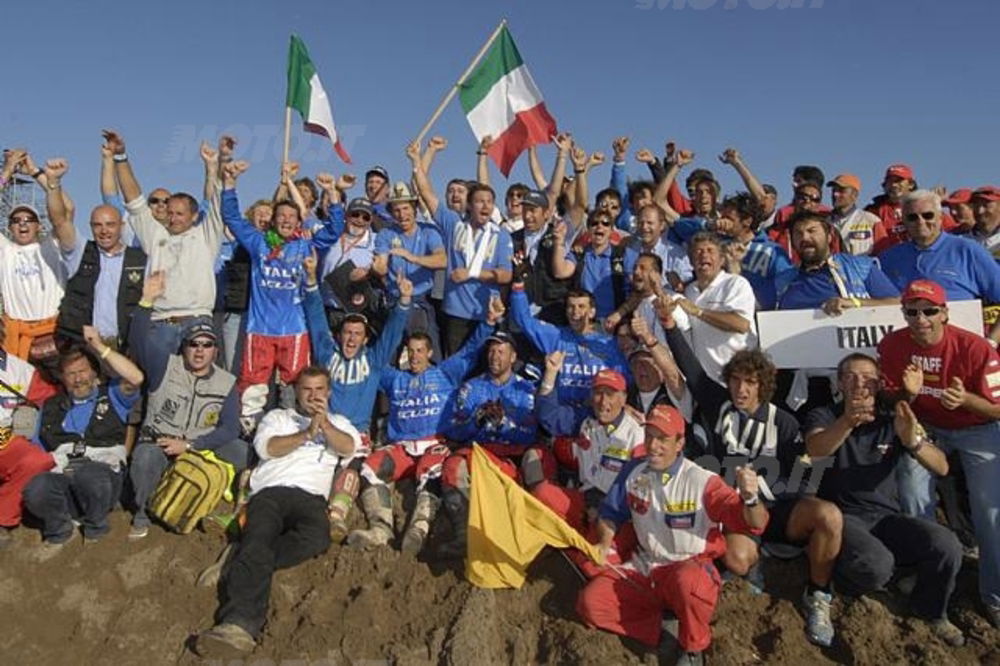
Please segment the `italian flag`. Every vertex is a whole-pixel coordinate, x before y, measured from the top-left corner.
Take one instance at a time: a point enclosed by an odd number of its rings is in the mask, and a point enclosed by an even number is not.
[[[488,135],[494,139],[488,153],[504,175],[508,175],[518,156],[530,146],[549,142],[556,133],[556,123],[546,108],[543,98],[521,57],[507,28],[503,26],[479,65],[459,86],[459,99],[478,142]]]
[[[336,152],[344,162],[351,163],[351,158],[341,144],[336,133],[330,102],[304,44],[298,36],[292,35],[290,44],[288,62],[286,106],[298,111],[303,120],[305,131],[329,137]]]

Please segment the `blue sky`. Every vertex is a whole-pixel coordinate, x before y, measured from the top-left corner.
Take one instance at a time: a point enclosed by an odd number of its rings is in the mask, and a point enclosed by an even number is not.
[[[4,7],[5,60],[0,107],[0,145],[26,145],[38,159],[65,155],[72,164],[65,186],[79,202],[78,224],[98,200],[99,130],[110,125],[124,133],[141,184],[199,192],[201,177],[196,141],[228,129],[240,137],[239,155],[254,162],[240,189],[246,200],[271,193],[278,173],[289,33],[301,35],[334,102],[335,116],[355,164],[345,168],[325,143],[293,126],[293,151],[309,174],[347,169],[360,174],[373,163],[384,164],[395,178],[409,177],[403,150],[499,20],[505,16],[520,50],[561,129],[570,131],[586,148],[610,153],[610,138],[623,133],[632,136],[632,152],[643,146],[659,151],[668,136],[697,152],[697,163],[715,170],[728,192],[740,182],[716,157],[726,145],[735,145],[762,180],[777,185],[783,201],[790,197],[790,171],[798,163],[818,164],[829,175],[851,170],[862,179],[864,200],[876,193],[886,164],[911,163],[921,184],[953,187],[998,183],[996,118],[1000,103],[996,33],[1000,22],[1000,4],[989,0],[517,0],[505,3],[368,1],[238,2],[234,0],[151,2],[37,2]],[[473,176],[475,141],[456,100],[433,129],[451,141],[434,168],[434,181]],[[605,183],[609,166],[592,172],[592,193]],[[643,178],[646,171],[630,157],[629,174]],[[523,159],[511,178],[529,181]],[[554,153],[546,146],[541,152],[548,170]],[[494,185],[505,184],[494,170]]]

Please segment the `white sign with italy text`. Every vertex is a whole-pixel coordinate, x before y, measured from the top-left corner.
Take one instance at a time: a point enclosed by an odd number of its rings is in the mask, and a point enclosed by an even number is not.
[[[768,353],[778,368],[833,368],[846,355],[857,352],[875,355],[877,345],[883,337],[894,330],[907,327],[900,305],[885,305],[846,310],[841,316],[829,316],[819,309],[757,312],[757,323],[761,348]],[[981,335],[984,329],[980,300],[949,302],[949,323]]]

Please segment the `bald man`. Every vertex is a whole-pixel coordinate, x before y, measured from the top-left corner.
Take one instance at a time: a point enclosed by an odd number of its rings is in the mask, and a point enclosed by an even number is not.
[[[60,337],[82,341],[82,327],[88,324],[95,327],[107,346],[123,350],[127,338],[131,312],[141,299],[147,255],[140,249],[126,246],[122,239],[124,224],[117,208],[111,205],[100,205],[92,210],[89,221],[93,240],[84,240],[77,234],[74,240],[74,249],[67,259],[67,268],[72,276],[67,282],[56,329]]]

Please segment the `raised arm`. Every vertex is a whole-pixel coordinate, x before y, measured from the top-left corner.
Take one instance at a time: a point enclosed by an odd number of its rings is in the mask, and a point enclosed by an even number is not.
[[[571,150],[571,159],[573,164],[575,177],[574,186],[574,196],[572,204],[568,209],[566,217],[576,231],[585,225],[589,195],[589,191],[587,179],[588,161],[586,151],[575,145]]]
[[[538,155],[536,145],[531,145],[528,149],[529,168],[533,180],[538,190],[546,190],[548,186],[544,174]]]
[[[83,336],[90,348],[113,373],[122,379],[121,389],[124,394],[132,394],[138,391],[144,380],[144,375],[140,368],[126,356],[104,344],[96,328],[90,325],[84,325],[82,329]]]
[[[673,396],[680,398],[686,390],[686,384],[683,376],[669,349],[662,344],[652,333],[646,320],[636,311],[632,316],[631,323],[632,333],[639,342],[643,343],[650,353],[664,380],[664,384]]]
[[[407,146],[406,155],[410,159],[413,171],[413,181],[417,189],[418,195],[423,199],[431,213],[434,214],[439,207],[440,201],[422,164],[420,153],[419,146],[416,142],[412,142]]]
[[[567,258],[570,248],[566,247],[565,241],[567,234],[567,227],[565,222],[561,221],[556,223],[553,229],[553,238],[554,248],[552,256],[552,265],[551,267],[554,277],[558,279],[567,279],[573,276],[576,270],[576,263]]]
[[[49,220],[52,225],[53,234],[63,252],[69,252],[75,247],[76,239],[76,232],[66,204],[66,198],[62,190],[61,179],[68,169],[68,163],[63,157],[47,160],[44,170],[46,181],[46,203]]]
[[[539,189],[544,189],[548,197],[550,209],[549,213],[550,217],[555,208],[557,200],[561,192],[565,178],[566,165],[572,145],[572,141],[571,136],[567,133],[559,133],[553,140],[557,149],[556,161],[554,165],[551,180],[546,187],[540,185]]]
[[[675,362],[686,380],[686,384],[696,401],[700,403],[710,420],[715,420],[722,405],[728,398],[728,391],[709,377],[688,343],[683,332],[677,327],[672,315],[672,306],[667,306],[660,313],[660,322],[663,327],[669,348]]]
[[[658,184],[654,196],[654,203],[662,209],[668,222],[672,224],[681,216],[668,202],[668,195],[671,188],[675,182],[677,176],[682,168],[693,161],[694,157],[694,153],[689,150],[681,150],[676,153],[674,160],[670,163],[665,176],[662,181]]]
[[[718,157],[723,164],[728,164],[734,168],[757,203],[762,205],[766,197],[766,193],[760,183],[742,159],[739,150],[729,147]]]
[[[101,145],[100,189],[102,200],[106,203],[118,196],[118,185],[115,174],[113,155],[110,149],[107,145]]]
[[[106,130],[102,133],[105,140],[105,146],[112,151],[115,170],[115,175],[118,181],[120,189],[126,203],[132,202],[140,197],[142,193],[141,188],[132,170],[126,150],[125,140],[113,130]]]
[[[317,267],[318,261],[314,250],[310,255],[303,260],[303,266],[305,277],[305,288],[302,306],[304,311],[312,349],[313,360],[318,364],[328,366],[338,348],[337,344],[331,333],[321,297],[319,293],[317,278]]]
[[[490,176],[488,162],[488,150],[492,144],[493,140],[492,136],[488,135],[483,137],[477,150],[477,179],[481,184],[490,185]]]

